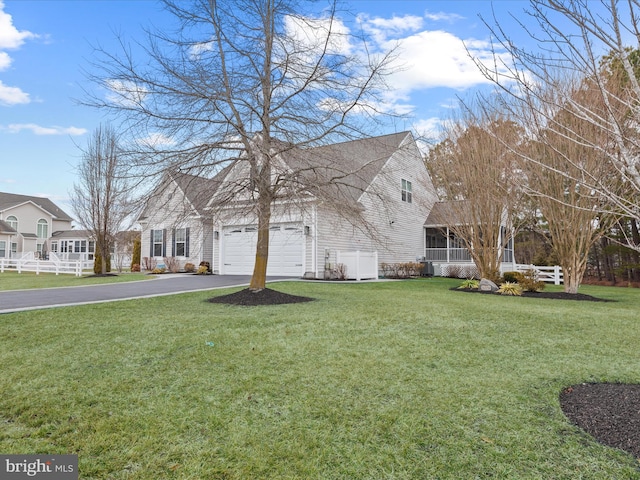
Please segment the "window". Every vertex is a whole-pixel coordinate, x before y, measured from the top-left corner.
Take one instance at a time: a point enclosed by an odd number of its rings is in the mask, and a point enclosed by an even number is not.
[[[51,241],[51,252],[56,253],[58,252],[58,243],[57,241],[53,241],[52,243]]]
[[[37,237],[40,238],[48,238],[48,222],[44,219],[40,219],[39,221],[38,219],[37,230]]]
[[[6,256],[6,241],[0,241],[0,258],[5,258]]]
[[[14,257],[17,253],[17,244],[16,242],[12,242],[11,245],[11,256]]]
[[[11,227],[15,230],[17,231],[18,229],[18,222],[17,217],[16,217],[12,215],[7,217],[6,221],[9,225]]]
[[[174,256],[189,257],[189,228],[178,228],[173,231],[173,252]]]
[[[412,185],[410,181],[403,179],[402,180],[402,200],[403,202],[412,203]]]
[[[165,243],[165,230],[159,229],[157,230],[151,230],[151,247],[150,256],[155,257],[162,257],[166,256]]]

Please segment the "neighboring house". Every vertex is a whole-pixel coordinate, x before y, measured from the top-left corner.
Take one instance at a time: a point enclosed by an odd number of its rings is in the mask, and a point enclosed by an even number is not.
[[[95,241],[91,232],[87,230],[67,230],[54,232],[49,242],[49,251],[55,253],[57,257],[63,260],[81,260],[87,262],[93,261],[95,256]],[[140,231],[121,231],[116,234],[115,244],[113,246],[111,254],[111,263],[112,269],[122,270],[123,268],[128,269],[131,263],[134,239],[140,235]]]
[[[425,255],[424,222],[437,197],[420,152],[412,135],[408,132],[393,134],[308,149],[293,149],[282,155],[277,166],[281,175],[302,171],[316,175],[330,163],[341,165],[345,173],[338,184],[315,189],[313,178],[304,178],[301,183],[309,187],[300,193],[296,202],[279,202],[274,205],[271,220],[270,250],[267,274],[303,276],[309,278],[324,278],[338,261],[338,251],[377,251],[379,263],[411,262]],[[142,255],[152,257],[161,262],[166,257],[176,257],[182,262],[209,262],[214,272],[221,274],[252,274],[257,234],[257,222],[254,215],[243,213],[249,198],[234,198],[226,203],[223,209],[212,207],[220,195],[248,177],[247,162],[239,162],[210,179],[175,173],[166,176],[138,220],[142,227]],[[361,224],[350,221],[344,213],[352,212],[365,222]]]
[[[50,200],[46,198],[0,192],[0,258],[18,258],[31,251],[38,256],[47,252],[47,243],[53,232],[61,230],[71,230],[72,218]]]

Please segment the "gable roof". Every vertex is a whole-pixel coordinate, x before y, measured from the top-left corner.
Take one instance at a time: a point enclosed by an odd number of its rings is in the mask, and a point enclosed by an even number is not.
[[[290,155],[285,155],[285,161],[295,169],[303,168],[309,178],[307,180],[310,185],[322,185],[324,190],[323,194],[334,195],[340,190],[348,198],[354,201],[358,201],[363,192],[371,185],[376,177],[382,170],[392,155],[397,152],[410,134],[406,131],[398,133],[366,138],[306,149],[301,151],[292,151]]]
[[[0,233],[5,234],[14,234],[18,232],[13,228],[6,222],[2,220],[0,220]]]
[[[55,220],[72,221],[73,219],[48,198],[0,192],[0,211],[4,211],[18,206],[30,202],[36,205],[52,215]]]
[[[160,183],[161,187],[157,189],[158,195],[166,191],[173,185],[195,210],[199,215],[203,214],[204,209],[209,201],[216,191],[220,183],[220,179],[217,176],[212,179],[175,171],[173,172],[167,172]],[[139,221],[143,220],[159,207],[152,201],[156,196],[152,195],[142,211],[138,217]]]

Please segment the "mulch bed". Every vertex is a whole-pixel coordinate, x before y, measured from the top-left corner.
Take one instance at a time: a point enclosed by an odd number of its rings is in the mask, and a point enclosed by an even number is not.
[[[534,292],[526,291],[522,293],[521,297],[536,298],[556,299],[565,300],[589,301],[600,302],[610,302],[614,300],[603,299],[580,293],[572,294],[564,292],[546,292],[548,291]],[[462,292],[506,296],[498,293],[483,291],[475,289],[460,289],[455,287],[450,289]]]
[[[562,391],[560,395],[560,404],[564,413],[571,422],[584,430],[591,435],[600,443],[607,446],[624,450],[640,460],[640,385],[634,384],[589,383],[571,386]]]
[[[267,288],[261,290],[257,292],[253,292],[247,288],[231,294],[210,298],[208,301],[211,303],[218,303],[234,305],[248,306],[274,305],[299,303],[313,301],[314,299],[309,297],[297,296],[288,294]]]

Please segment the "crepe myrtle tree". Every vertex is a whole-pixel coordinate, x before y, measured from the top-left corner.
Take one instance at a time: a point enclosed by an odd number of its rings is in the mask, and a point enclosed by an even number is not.
[[[522,132],[518,125],[485,108],[481,109],[469,102],[461,106],[442,127],[442,140],[430,150],[426,162],[441,199],[447,200],[448,214],[443,220],[451,231],[465,244],[482,278],[497,280],[504,250],[512,236],[522,195],[516,184],[516,157],[506,143],[513,145],[519,141]]]
[[[106,90],[106,95],[89,93],[84,102],[119,116],[129,139],[127,159],[137,178],[149,178],[171,171],[205,175],[220,175],[241,170],[245,173],[223,183],[224,191],[216,191],[216,199],[210,206],[213,215],[232,199],[257,221],[258,232],[254,269],[249,289],[259,291],[265,287],[269,244],[269,226],[275,204],[303,204],[311,192],[318,195],[323,185],[332,185],[335,198],[339,199],[345,177],[356,173],[329,159],[322,161],[322,167],[303,161],[296,167],[283,164],[282,157],[309,147],[370,135],[380,123],[386,77],[395,68],[393,51],[372,51],[364,37],[353,33],[341,19],[336,1],[308,2],[292,0],[196,0],[188,2],[167,0],[162,3],[177,24],[175,29],[147,30],[144,42],[130,45],[120,37],[121,50],[113,52],[100,49],[88,77]]]
[[[607,201],[598,206],[604,211],[622,215],[637,226],[640,222],[640,136],[638,132],[638,119],[640,115],[640,72],[638,50],[640,46],[640,3],[636,0],[570,0],[529,0],[528,17],[520,19],[520,30],[532,38],[540,50],[527,49],[515,40],[516,32],[509,31],[496,20],[485,22],[496,41],[492,63],[476,61],[481,70],[510,100],[504,105],[513,112],[531,136],[561,138],[575,144],[575,148],[564,145],[563,152],[576,151],[598,158],[598,163],[582,162],[580,157],[564,157],[570,168],[561,171],[538,156],[539,150],[531,150],[535,155],[522,157],[529,162],[563,176],[585,191]],[[640,245],[633,236],[626,236],[626,245],[640,252]],[[602,163],[606,164],[607,176],[602,176]],[[588,95],[575,94],[588,89]],[[613,175],[618,181],[609,181]]]
[[[126,227],[131,218],[133,204],[130,199],[130,185],[125,175],[123,160],[119,146],[117,133],[110,125],[101,125],[91,135],[82,151],[82,158],[78,167],[78,182],[74,184],[73,190],[70,194],[72,208],[79,224],[88,231],[95,240],[96,253],[102,258],[100,273],[107,273],[108,260],[118,231]]]

